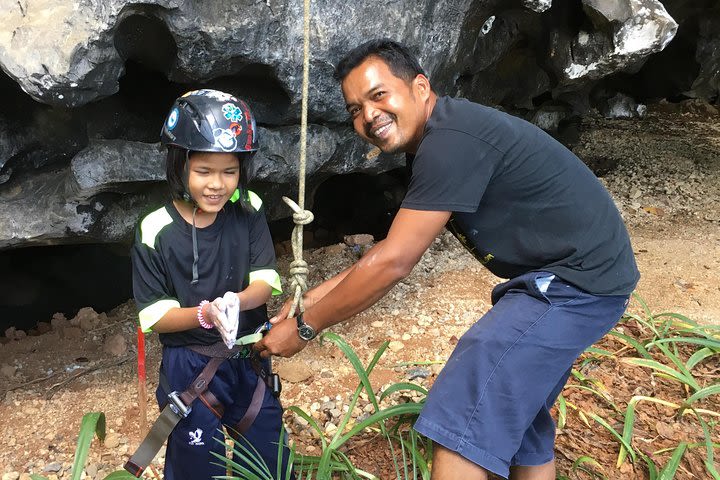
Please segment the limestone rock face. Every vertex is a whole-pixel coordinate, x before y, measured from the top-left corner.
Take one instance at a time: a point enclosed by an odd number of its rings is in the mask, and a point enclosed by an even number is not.
[[[303,38],[301,0],[243,0],[232,2],[213,0],[104,0],[0,0],[3,22],[0,31],[0,149],[0,248],[63,243],[129,242],[139,216],[167,200],[162,152],[157,143],[162,122],[174,98],[194,88],[218,88],[247,99],[260,125],[261,148],[249,166],[251,188],[261,194],[271,220],[291,216],[280,195],[296,196],[299,152]],[[371,38],[387,37],[403,41],[417,54],[437,93],[461,96],[514,112],[554,132],[569,116],[606,105],[620,94],[639,104],[646,101],[635,94],[666,77],[652,73],[682,60],[688,71],[652,90],[713,100],[719,93],[718,57],[720,14],[715,6],[688,5],[680,0],[597,0],[504,2],[500,0],[391,0],[345,2],[312,0],[307,187],[307,205],[313,207],[313,193],[332,176],[360,172],[374,175],[403,165],[403,156],[381,154],[357,137],[350,126],[341,93],[332,75],[336,63],[351,48]],[[680,48],[667,48],[681,25],[685,29]],[[618,73],[630,77],[626,86],[615,81]]]
[[[647,56],[663,50],[676,34],[678,25],[665,9],[661,2],[654,0],[616,0],[607,2],[594,0],[583,0],[583,6],[591,15],[597,30],[590,32],[581,30],[579,34],[568,41],[568,37],[558,32],[553,38],[553,60],[561,85],[576,83],[580,80],[596,80],[617,71],[631,70],[639,66]]]

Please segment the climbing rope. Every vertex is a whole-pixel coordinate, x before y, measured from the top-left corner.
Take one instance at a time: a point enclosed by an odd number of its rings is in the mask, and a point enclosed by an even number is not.
[[[303,227],[311,222],[314,218],[312,212],[304,209],[307,133],[308,89],[309,82],[310,0],[304,0],[304,19],[303,30],[304,34],[303,51],[303,71],[301,117],[300,158],[298,176],[298,203],[285,196],[282,197],[285,202],[293,211],[293,220],[295,224],[291,239],[294,260],[290,265],[291,286],[294,296],[292,305],[288,317],[294,317],[296,313],[302,314],[304,310],[303,295],[307,288],[307,281],[308,267],[307,263],[303,258]]]

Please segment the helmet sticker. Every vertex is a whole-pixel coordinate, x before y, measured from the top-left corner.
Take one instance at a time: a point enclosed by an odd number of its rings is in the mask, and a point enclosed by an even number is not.
[[[232,122],[240,122],[243,117],[241,109],[235,105],[231,103],[227,103],[222,106],[223,115],[226,119]]]
[[[177,107],[174,107],[170,113],[168,117],[166,122],[168,130],[172,130],[177,124],[179,117],[179,111]]]
[[[219,147],[224,151],[229,152],[234,151],[237,146],[237,140],[234,132],[230,129],[225,129],[217,128],[213,130],[213,134],[215,139],[215,146]]]
[[[241,124],[237,123],[231,123],[229,127],[229,129],[233,132],[235,136],[238,136],[242,133],[243,129]]]
[[[236,103],[237,99],[234,96],[227,93],[216,90],[210,89],[201,89],[199,90],[189,91],[182,96],[185,97],[192,95],[198,96],[202,96],[225,102],[235,101]]]

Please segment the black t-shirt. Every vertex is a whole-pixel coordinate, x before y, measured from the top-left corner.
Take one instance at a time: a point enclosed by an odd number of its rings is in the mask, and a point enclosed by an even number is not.
[[[639,278],[627,230],[610,195],[590,170],[571,152],[539,128],[523,120],[491,108],[460,99],[438,97],[415,157],[407,156],[412,170],[408,192],[402,204],[402,208],[453,212],[448,226],[463,244],[496,276],[512,278],[530,271],[548,271],[590,293],[601,295],[625,295],[632,292]]]
[[[240,292],[256,279],[264,280],[272,287],[274,294],[280,294],[280,278],[276,272],[274,248],[260,199],[252,192],[248,192],[253,211],[246,211],[238,201],[229,201],[218,214],[212,225],[197,229],[198,265],[198,283],[191,285],[193,257],[192,226],[183,219],[171,202],[143,218],[136,232],[135,242],[131,254],[133,269],[133,288],[142,328],[147,332],[169,309],[177,307],[195,307],[203,300],[211,301],[228,291]],[[176,333],[163,333],[159,335],[161,343],[168,346],[209,345],[222,340],[216,329],[198,328]],[[240,312],[240,326],[238,334],[249,331],[267,320],[267,311],[264,305],[253,309]]]

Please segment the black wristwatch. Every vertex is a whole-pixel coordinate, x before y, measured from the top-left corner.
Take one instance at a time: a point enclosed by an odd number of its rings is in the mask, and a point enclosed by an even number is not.
[[[299,337],[303,340],[308,341],[312,340],[317,334],[314,328],[303,321],[303,314],[301,313],[296,317],[297,323],[298,333]]]

